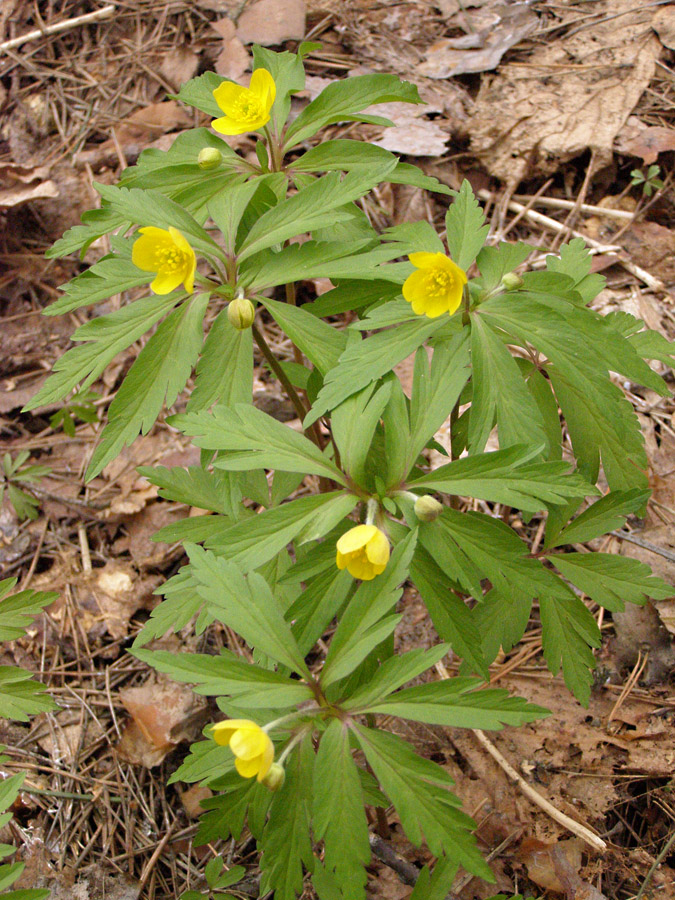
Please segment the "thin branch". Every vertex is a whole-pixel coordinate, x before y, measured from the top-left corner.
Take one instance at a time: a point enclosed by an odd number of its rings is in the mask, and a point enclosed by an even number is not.
[[[111,17],[117,8],[113,4],[89,13],[49,25],[44,28],[36,29],[25,34],[6,41],[0,44],[0,52],[10,50],[20,46],[24,43],[49,35],[72,29],[80,25],[103,20]]]

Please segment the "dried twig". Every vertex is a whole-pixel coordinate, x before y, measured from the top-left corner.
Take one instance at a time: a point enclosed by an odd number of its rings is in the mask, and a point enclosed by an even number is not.
[[[0,44],[0,51],[7,51],[18,47],[27,42],[49,35],[69,30],[80,25],[103,20],[111,17],[117,8],[113,5],[109,5],[89,13],[49,25],[44,28],[36,29],[25,34],[6,41]]]

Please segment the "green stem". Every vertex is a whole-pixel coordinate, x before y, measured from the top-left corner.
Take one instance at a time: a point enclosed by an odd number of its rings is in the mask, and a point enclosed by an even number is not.
[[[266,125],[263,130],[267,143],[270,162],[270,169],[274,172],[281,172],[283,165],[283,157],[278,139],[271,132]]]

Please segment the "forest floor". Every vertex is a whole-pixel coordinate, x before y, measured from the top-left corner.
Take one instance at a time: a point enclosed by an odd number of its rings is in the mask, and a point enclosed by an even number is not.
[[[75,419],[73,436],[51,421],[59,406],[21,413],[68,345],[71,332],[95,313],[85,309],[55,318],[40,315],[62,284],[84,267],[80,260],[45,260],[44,250],[98,200],[92,182],[112,183],[147,145],[166,149],[180,132],[208,120],[167,98],[180,84],[208,68],[246,84],[252,41],[293,50],[303,38],[323,45],[307,60],[307,89],[292,102],[297,112],[325,85],[350,73],[393,72],[417,84],[427,106],[387,108],[396,129],[351,124],[330,126],[330,136],[371,139],[455,188],[467,177],[484,203],[493,241],[521,239],[552,250],[574,235],[583,235],[608,282],[596,308],[629,311],[672,340],[675,328],[675,6],[667,0],[540,0],[502,4],[494,0],[133,0],[2,0],[0,18],[0,448],[51,469],[33,488],[39,515],[22,521],[6,498],[0,510],[0,574],[33,589],[57,591],[60,598],[37,620],[27,639],[0,647],[0,664],[19,664],[38,673],[62,708],[25,726],[0,720],[0,743],[9,747],[5,772],[28,770],[11,837],[28,865],[17,887],[49,886],[54,900],[170,900],[187,888],[203,889],[203,865],[215,853],[249,868],[250,882],[238,896],[255,896],[256,849],[250,840],[196,848],[192,842],[205,789],[165,785],[213,710],[186,687],[162,680],[124,652],[158,600],[152,592],[182,565],[182,549],[150,540],[159,527],[198,511],[164,501],[136,471],[138,466],[197,464],[199,453],[162,421],[85,486],[82,478],[108,404],[141,347],[121,353],[92,388],[96,422]],[[496,875],[496,886],[468,876],[458,879],[451,896],[465,900],[515,893],[583,899],[675,898],[675,651],[675,600],[615,616],[591,606],[604,635],[590,706],[583,709],[544,664],[536,608],[523,641],[491,666],[491,681],[552,710],[550,719],[483,739],[478,732],[420,726],[404,733],[421,752],[446,766]],[[640,558],[667,580],[675,581],[675,405],[636,385],[622,384],[639,415],[648,449],[653,495],[646,518],[596,548]],[[411,894],[409,866],[425,863],[426,855],[405,841],[392,815],[390,836],[369,870],[369,897],[402,900]],[[425,218],[441,227],[447,200],[404,185],[378,188],[366,211],[380,227]],[[438,640],[414,592],[405,591],[398,641],[406,649]],[[256,368],[255,403],[285,421],[294,417],[265,368]],[[163,648],[215,650],[228,640],[215,626],[197,639],[189,629],[162,639]],[[596,833],[608,846],[599,853],[550,815],[553,808]],[[539,522],[510,521],[536,550],[543,536]],[[269,323],[269,337],[280,355],[293,353]],[[654,191],[635,182],[634,170],[664,183]],[[244,154],[254,151],[251,137],[240,136],[232,144]],[[302,286],[308,300],[328,287],[320,281]],[[96,308],[98,314],[120,306],[118,296]],[[534,803],[523,783],[546,801]],[[102,254],[91,248],[85,263]]]

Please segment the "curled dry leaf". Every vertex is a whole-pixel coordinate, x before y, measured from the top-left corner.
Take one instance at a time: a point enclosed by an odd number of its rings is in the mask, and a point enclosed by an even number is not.
[[[554,42],[538,45],[525,63],[509,63],[502,66],[495,77],[482,83],[467,129],[473,151],[491,174],[514,186],[525,178],[555,172],[562,163],[579,155],[588,149],[595,151],[595,165],[601,165],[611,160],[615,137],[652,78],[662,47],[644,16],[630,0],[602,0],[593,6],[598,20]],[[621,28],[616,25],[616,13],[621,14]]]
[[[620,153],[641,158],[644,164],[651,164],[656,161],[660,153],[675,149],[675,129],[661,126],[647,126],[637,117],[631,116],[618,134],[615,143],[615,149]]]
[[[550,844],[533,839],[526,839],[521,844],[519,855],[527,869],[529,878],[542,888],[565,895],[566,900],[604,900],[604,895],[588,882],[582,879],[578,873],[581,866],[581,842],[575,838]]]
[[[206,720],[208,714],[206,698],[195,695],[188,686],[152,678],[141,686],[122,689],[119,695],[121,701],[131,716],[118,745],[118,752],[122,758],[131,763],[152,767],[159,764],[175,745],[185,740],[194,738]]]
[[[59,196],[59,190],[54,181],[49,178],[50,170],[48,166],[31,167],[18,165],[10,163],[0,163],[0,208],[10,208],[40,198],[53,198]]]
[[[243,43],[258,43],[265,46],[278,45],[287,40],[303,40],[305,33],[306,9],[305,0],[259,0],[247,6],[237,20],[237,35]]]
[[[437,79],[447,78],[461,74],[488,71],[496,68],[505,53],[538,27],[538,18],[527,3],[522,2],[483,12],[478,16],[465,10],[457,22],[468,31],[463,37],[444,39],[433,44],[426,51],[426,59],[418,68],[418,74]]]

